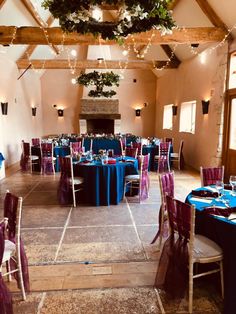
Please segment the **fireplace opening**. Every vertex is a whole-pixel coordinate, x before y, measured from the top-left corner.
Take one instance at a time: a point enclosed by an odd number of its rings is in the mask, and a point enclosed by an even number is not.
[[[87,119],[87,133],[100,134],[107,133],[114,134],[114,119]]]

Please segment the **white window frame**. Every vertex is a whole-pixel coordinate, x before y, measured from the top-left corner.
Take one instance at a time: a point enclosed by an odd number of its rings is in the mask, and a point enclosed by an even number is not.
[[[173,112],[172,110],[173,104],[168,104],[170,105],[165,105],[163,108],[163,129],[167,129],[172,130],[173,128]]]
[[[194,134],[195,132],[196,113],[196,102],[195,100],[193,101],[185,102],[181,103],[180,110],[180,117],[179,128],[179,132],[185,132]]]

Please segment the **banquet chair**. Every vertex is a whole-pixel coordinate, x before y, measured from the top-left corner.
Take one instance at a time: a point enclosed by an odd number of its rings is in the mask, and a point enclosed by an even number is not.
[[[166,204],[168,215],[170,230],[170,236],[166,241],[163,248],[159,263],[155,282],[155,286],[159,288],[164,287],[167,292],[174,297],[184,297],[185,291],[188,285],[188,312],[192,314],[193,302],[193,280],[197,278],[215,273],[220,272],[222,297],[224,297],[223,270],[223,256],[222,249],[214,242],[208,238],[199,234],[195,234],[195,207],[175,199],[167,195],[166,198]],[[215,268],[201,272],[194,272],[194,264],[211,264],[218,266]]]
[[[158,173],[163,172],[167,171],[166,170],[170,172],[170,142],[160,142],[159,147],[159,154],[154,156],[154,162],[156,162],[158,163],[157,170]]]
[[[138,154],[138,148],[126,147],[124,153],[125,151],[125,156],[127,156],[132,157],[136,159]]]
[[[183,157],[183,146],[184,142],[182,139],[180,142],[178,153],[173,152],[173,153],[170,154],[171,162],[174,163],[176,162],[178,165],[178,170],[181,170],[183,167],[184,160]]]
[[[5,218],[0,224],[0,294],[1,296],[0,301],[0,305],[1,313],[13,313],[13,309],[12,298],[11,294],[6,285],[3,279],[2,270],[3,259],[6,259],[5,255],[6,257],[5,250],[6,252],[5,237],[6,231],[7,221]]]
[[[70,142],[70,154],[72,157],[76,157],[78,154],[82,153],[82,148],[81,144],[82,145],[81,141],[77,141],[75,142]]]
[[[55,167],[56,157],[53,156],[54,148],[54,147],[53,143],[41,143],[41,173],[45,174],[48,173],[53,173],[55,176]]]
[[[221,167],[200,167],[200,171],[201,185],[202,187],[205,186],[216,184],[216,181],[223,181],[224,179],[224,166],[219,166]]]
[[[143,144],[142,146],[142,141],[138,142],[140,143],[136,142],[131,142],[131,147],[133,148],[137,148],[138,150],[138,155],[142,155],[142,150]]]
[[[4,219],[6,227],[5,238],[5,246],[2,264],[6,263],[6,271],[2,275],[7,277],[10,282],[13,275],[17,281],[18,287],[21,291],[23,301],[26,299],[26,295],[25,291],[29,291],[29,280],[28,263],[24,248],[23,243],[21,239],[21,230],[22,208],[22,197],[18,197],[7,191],[4,201]]]
[[[164,142],[170,142],[170,143],[172,146],[174,142],[174,138],[166,137],[164,137]]]
[[[138,190],[139,203],[145,199],[148,198],[149,194],[149,180],[148,169],[150,154],[146,155],[144,155],[138,156],[139,168],[139,174],[125,176],[124,193],[125,196],[127,186],[129,186],[130,190],[130,195],[132,195],[132,191],[136,189],[137,190]]]
[[[31,139],[32,145],[33,146],[40,147],[40,141],[41,143],[40,138],[33,138]]]
[[[161,204],[159,212],[159,228],[156,234],[151,243],[151,244],[155,243],[158,238],[159,238],[158,248],[160,249],[162,244],[163,236],[167,235],[168,233],[168,227],[166,203],[166,195],[173,197],[174,197],[174,172],[172,171],[170,172],[164,173],[159,175],[159,184],[161,196]]]
[[[82,184],[84,180],[82,177],[75,177],[74,174],[72,158],[71,156],[67,157],[60,157],[61,177],[60,176],[59,188],[59,192],[58,190],[59,195],[60,203],[67,203],[69,199],[70,190],[71,192],[72,190],[73,206],[76,207],[76,193],[79,192],[82,188]],[[64,200],[62,199],[66,199],[66,201]]]
[[[21,168],[23,171],[27,171],[30,167],[31,174],[33,171],[33,166],[36,165],[40,166],[40,157],[36,155],[32,155],[31,152],[31,146],[29,142],[24,142],[24,140],[22,140],[22,153],[20,163]]]

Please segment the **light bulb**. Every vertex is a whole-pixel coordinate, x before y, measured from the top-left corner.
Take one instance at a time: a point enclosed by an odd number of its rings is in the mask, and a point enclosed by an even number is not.
[[[73,57],[76,57],[77,55],[77,51],[74,49],[72,49],[71,52],[70,52]]]
[[[71,82],[74,86],[76,84],[76,80],[77,79],[73,78],[72,77]]]
[[[123,50],[122,54],[125,56],[129,55],[128,54],[128,51],[127,50]]]

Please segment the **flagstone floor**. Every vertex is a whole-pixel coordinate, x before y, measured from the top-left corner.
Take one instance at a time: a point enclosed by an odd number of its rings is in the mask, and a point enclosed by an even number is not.
[[[23,197],[22,237],[24,241],[30,267],[31,292],[25,302],[21,301],[14,281],[9,286],[14,296],[14,313],[30,314],[37,313],[57,314],[61,313],[82,314],[134,313],[138,314],[161,313],[157,297],[157,292],[153,287],[160,252],[157,244],[150,244],[157,230],[157,220],[160,203],[160,195],[158,177],[156,173],[150,173],[150,197],[140,205],[135,197],[127,197],[119,205],[95,207],[81,204],[76,207],[59,205],[57,199],[57,188],[59,175],[54,176],[25,173],[17,171],[0,182],[0,210],[2,210],[4,196],[7,189],[19,196]],[[194,313],[222,313],[222,302],[219,292],[220,285],[211,279],[198,279],[194,287]],[[175,196],[183,201],[190,191],[200,185],[199,173],[191,171],[175,171]],[[176,302],[169,300],[164,292],[159,291],[166,313],[187,313],[187,300]]]

